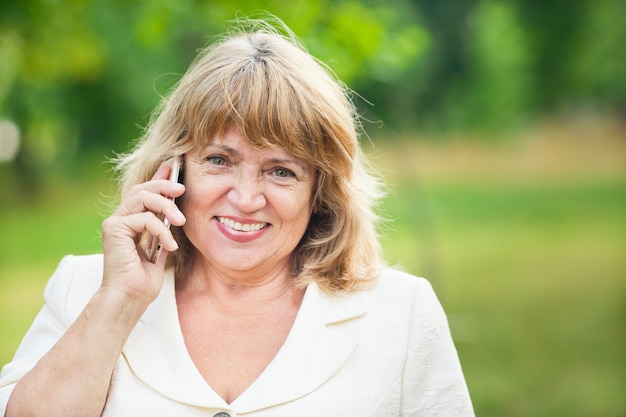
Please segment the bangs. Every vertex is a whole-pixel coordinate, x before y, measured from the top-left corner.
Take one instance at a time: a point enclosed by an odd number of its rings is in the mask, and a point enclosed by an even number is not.
[[[201,59],[183,81],[185,91],[178,101],[177,117],[183,120],[186,127],[186,137],[180,142],[184,148],[198,150],[203,148],[218,135],[222,135],[229,129],[234,128],[254,146],[261,148],[278,146],[296,157],[310,162],[323,171],[339,171],[348,168],[355,149],[345,147],[350,141],[342,138],[354,131],[353,120],[338,110],[346,105],[336,102],[343,92],[335,86],[329,87],[330,77],[302,51],[292,48],[306,58],[287,61],[272,50],[276,45],[265,44],[268,39],[238,39],[225,45],[220,45]],[[212,59],[212,55],[219,56],[219,47],[227,47],[229,53],[222,59]]]
[[[250,60],[245,66],[241,66],[227,78],[222,80],[204,95],[196,108],[189,107],[184,110],[188,128],[187,137],[192,147],[197,149],[205,146],[218,135],[222,135],[229,129],[234,128],[254,146],[260,148],[278,146],[300,159],[311,160],[318,152],[317,145],[324,134],[314,111],[294,85],[275,68],[262,60]]]

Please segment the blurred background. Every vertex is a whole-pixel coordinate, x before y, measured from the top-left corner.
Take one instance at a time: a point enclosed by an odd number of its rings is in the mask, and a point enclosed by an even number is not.
[[[626,217],[626,2],[615,0],[309,0],[168,0],[1,0],[0,9],[0,364],[8,362],[42,303],[42,289],[63,254],[101,252],[100,225],[115,202],[115,187],[108,159],[127,149],[147,123],[151,111],[182,75],[199,49],[227,29],[229,19],[266,10],[285,20],[314,55],[326,63],[355,91],[354,100],[364,120],[363,144],[391,187],[382,211],[391,221],[385,226],[383,241],[389,262],[431,280],[446,310],[478,416],[626,416]]]

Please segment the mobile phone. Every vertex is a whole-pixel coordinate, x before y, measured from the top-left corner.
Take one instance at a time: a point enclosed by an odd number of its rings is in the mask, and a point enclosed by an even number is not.
[[[148,259],[153,263],[157,262],[161,254],[163,247],[161,243],[157,237],[152,236],[148,239],[147,250]],[[179,182],[180,178],[180,174],[182,169],[182,156],[178,156],[172,161],[170,174],[168,180],[171,182]],[[170,223],[168,219],[164,216],[163,222],[168,229],[170,227]],[[173,201],[176,199],[172,198],[171,200]]]

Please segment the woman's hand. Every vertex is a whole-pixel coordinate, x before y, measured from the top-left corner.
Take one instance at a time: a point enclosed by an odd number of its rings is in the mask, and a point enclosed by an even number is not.
[[[127,338],[148,306],[158,294],[162,286],[166,252],[178,249],[171,233],[158,216],[163,215],[174,225],[181,226],[186,220],[172,200],[183,194],[185,186],[167,180],[170,169],[166,163],[159,167],[152,180],[136,186],[125,196],[114,214],[103,222],[104,272],[101,287],[93,296],[83,311],[56,343],[16,385],[7,404],[6,416],[40,415],[51,416],[75,416],[101,415],[104,408],[113,372]],[[165,250],[157,264],[151,263],[139,242],[144,231],[158,237]]]
[[[164,269],[167,252],[176,250],[178,246],[170,231],[158,216],[165,216],[173,226],[182,226],[186,219],[172,200],[184,193],[184,185],[167,181],[170,170],[169,165],[163,163],[150,181],[134,186],[123,198],[115,213],[103,222],[102,231],[104,254],[104,271],[102,289],[120,291],[130,299],[146,306],[156,298],[162,286]],[[151,263],[144,249],[139,244],[144,231],[159,239],[163,247],[163,253],[156,264]]]

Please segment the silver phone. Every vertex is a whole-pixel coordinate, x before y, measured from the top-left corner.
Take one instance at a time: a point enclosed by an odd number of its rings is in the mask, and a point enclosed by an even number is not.
[[[157,237],[150,236],[148,240],[147,247],[147,251],[148,259],[153,263],[157,262],[161,254],[163,247],[161,243]],[[180,178],[180,174],[182,167],[182,156],[179,156],[172,161],[170,174],[168,180],[172,182],[179,182]],[[168,229],[170,227],[170,223],[168,219],[164,216],[163,222]],[[171,201],[174,201],[173,197]]]

